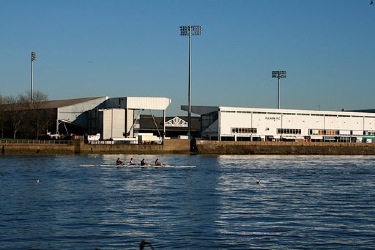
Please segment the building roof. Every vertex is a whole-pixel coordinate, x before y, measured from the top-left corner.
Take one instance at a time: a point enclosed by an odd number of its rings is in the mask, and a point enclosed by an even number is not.
[[[365,109],[361,110],[348,110],[346,111],[353,112],[358,112],[371,113],[375,113],[375,109]]]
[[[100,99],[104,101],[109,98],[106,96],[102,97],[98,97],[80,98],[75,99],[57,100],[53,100],[42,102],[36,102],[34,108],[41,109],[53,109],[65,107],[74,105],[82,103]],[[29,110],[33,107],[30,105],[21,104],[17,103],[13,103],[11,104],[2,104],[0,105],[3,111],[25,110]]]
[[[107,96],[104,96],[100,97],[93,97],[83,98],[71,99],[59,100],[55,100],[47,101],[43,103],[43,108],[48,109],[58,108],[63,107],[69,106],[81,103],[98,99],[108,99],[108,97]]]
[[[202,115],[217,111],[228,111],[233,112],[231,111],[248,112],[250,111],[255,112],[260,112],[265,113],[269,112],[273,113],[296,114],[307,114],[305,113],[316,115],[351,115],[370,116],[374,116],[368,113],[375,113],[374,109],[359,110],[355,110],[348,111],[350,110],[332,111],[311,110],[293,109],[286,109],[264,108],[259,108],[241,107],[207,106],[192,106],[191,109],[192,113]],[[181,107],[182,110],[187,111],[189,106],[183,104]]]
[[[210,113],[219,110],[219,107],[217,106],[191,106],[191,112],[195,114],[201,115]],[[181,110],[186,111],[188,111],[189,106],[187,105],[181,105]]]
[[[127,97],[125,98],[126,102],[126,108],[133,109],[145,109],[162,110],[166,110],[170,103],[171,103],[171,99],[164,97]]]

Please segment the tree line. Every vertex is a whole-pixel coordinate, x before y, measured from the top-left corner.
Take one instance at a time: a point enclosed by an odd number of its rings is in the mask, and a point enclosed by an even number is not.
[[[40,139],[47,134],[47,131],[53,127],[55,123],[53,109],[45,107],[48,100],[48,96],[40,91],[34,91],[32,99],[30,92],[16,96],[4,96],[0,95],[0,134],[1,138],[26,139]]]

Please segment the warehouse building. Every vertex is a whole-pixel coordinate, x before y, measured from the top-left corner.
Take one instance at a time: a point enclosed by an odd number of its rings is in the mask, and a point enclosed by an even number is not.
[[[282,109],[249,108],[233,107],[208,106],[193,106],[191,112],[201,116],[201,135],[202,139],[222,141],[284,141],[289,140],[294,141],[298,140],[313,141],[356,142],[371,142],[375,141],[375,114],[367,112],[327,111],[302,110]],[[185,111],[189,108],[185,105],[180,108]]]
[[[38,138],[43,138],[47,137],[55,139],[60,139],[72,136],[93,135],[91,134],[99,135],[99,140],[117,140],[130,141],[138,136],[140,129],[140,120],[142,111],[147,110],[155,120],[153,112],[159,112],[159,119],[161,119],[161,126],[157,126],[153,132],[157,131],[158,139],[165,136],[166,110],[171,102],[170,98],[160,97],[122,97],[112,98],[105,96],[100,97],[80,98],[74,99],[56,100],[41,102],[36,105],[27,107],[19,105],[10,106],[0,109],[13,115],[7,115],[11,117],[16,114],[19,115],[19,121],[22,121],[21,112],[23,115],[28,113],[32,114],[38,112],[38,118],[43,114],[43,119],[39,119],[39,126],[42,130]]]

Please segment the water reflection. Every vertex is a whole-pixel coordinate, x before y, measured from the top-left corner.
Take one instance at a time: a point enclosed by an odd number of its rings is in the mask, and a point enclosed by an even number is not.
[[[0,195],[5,198],[0,200],[0,241],[5,249],[54,249],[61,248],[74,249],[117,248],[136,249],[142,240],[148,240],[156,249],[169,248],[200,249],[299,248],[341,247],[354,249],[361,241],[361,246],[371,248],[375,246],[375,204],[373,198],[375,194],[374,180],[375,174],[374,157],[271,156],[201,156],[167,155],[158,156],[164,163],[174,166],[193,165],[197,168],[117,168],[111,164],[119,157],[125,161],[131,157],[138,159],[144,158],[150,161],[156,159],[156,155],[91,155],[87,156],[5,157],[0,160],[0,171],[5,175],[0,177]]]

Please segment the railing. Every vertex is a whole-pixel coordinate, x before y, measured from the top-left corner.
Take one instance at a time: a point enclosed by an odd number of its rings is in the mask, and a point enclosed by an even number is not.
[[[19,139],[0,139],[0,143],[3,144],[41,144],[70,144],[73,142],[70,140],[37,140]]]

